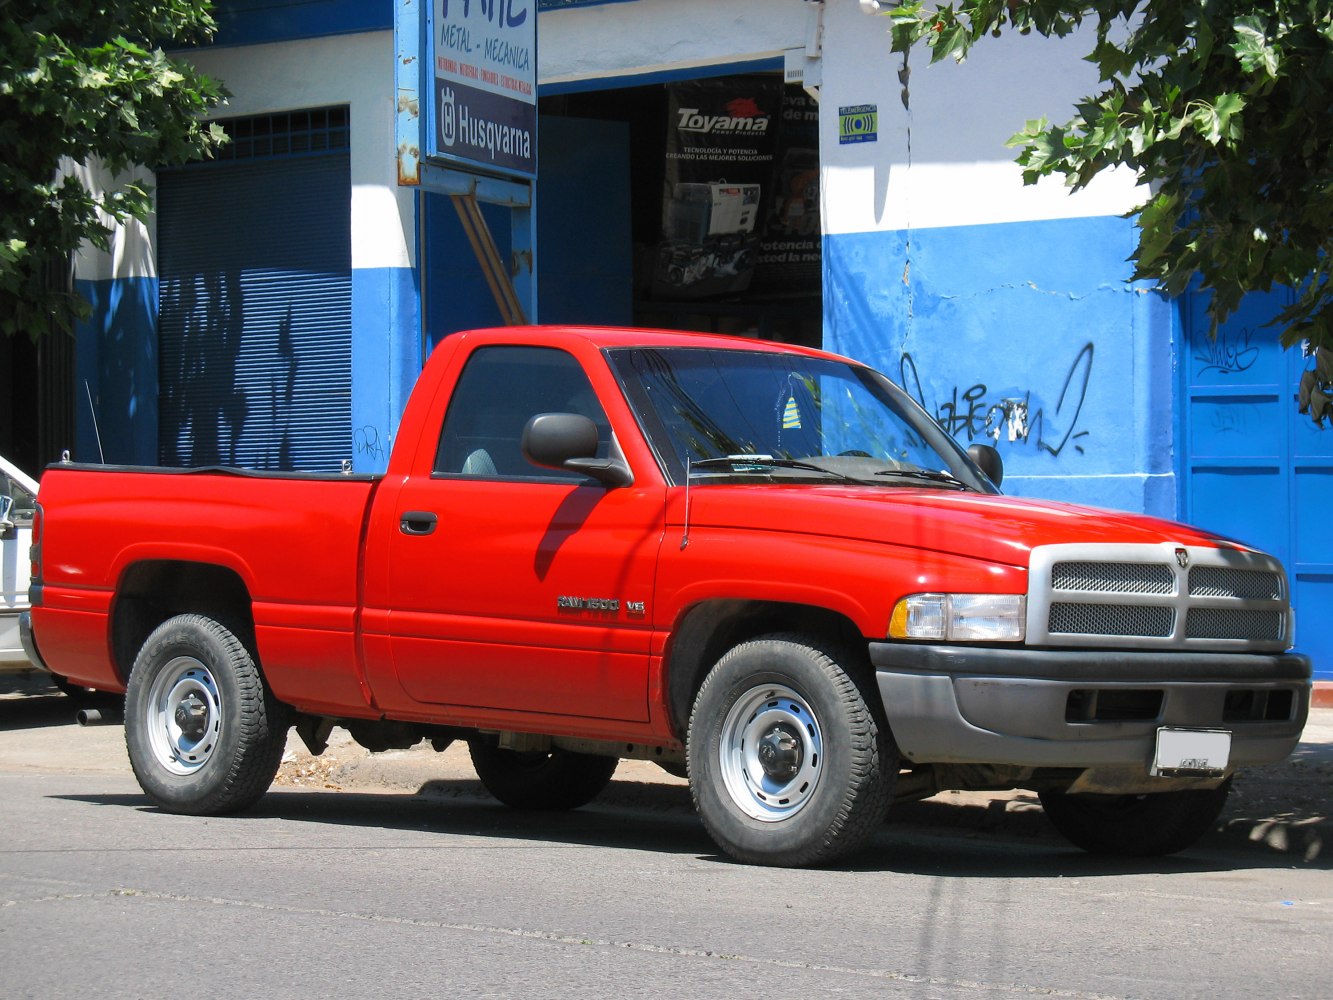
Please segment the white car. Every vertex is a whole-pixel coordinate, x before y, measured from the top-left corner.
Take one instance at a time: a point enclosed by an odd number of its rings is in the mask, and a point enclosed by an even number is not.
[[[0,455],[0,673],[12,673],[34,669],[35,665],[27,658],[20,638],[19,616],[27,610],[30,573],[29,550],[38,483]]]

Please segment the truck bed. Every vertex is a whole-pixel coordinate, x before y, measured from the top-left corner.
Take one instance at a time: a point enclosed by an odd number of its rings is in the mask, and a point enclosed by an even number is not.
[[[110,675],[106,623],[113,599],[129,600],[166,574],[188,579],[184,563],[223,567],[252,599],[257,649],[276,694],[282,698],[304,671],[320,671],[320,687],[331,704],[368,702],[359,678],[355,633],[363,533],[366,517],[379,477],[259,473],[232,469],[177,469],[59,464],[44,475],[41,498],[45,532],[41,607],[35,613],[43,640],[42,653],[73,681],[105,689],[123,690],[126,677]]]

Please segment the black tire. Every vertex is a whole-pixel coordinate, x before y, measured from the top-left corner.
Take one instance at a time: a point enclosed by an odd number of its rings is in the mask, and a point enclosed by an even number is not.
[[[610,781],[619,762],[618,758],[584,754],[556,748],[546,752],[521,752],[500,748],[492,741],[477,739],[469,742],[470,756],[479,778],[489,793],[505,805],[519,809],[555,811],[574,809],[589,803],[599,795]]]
[[[156,804],[171,812],[198,815],[219,815],[243,810],[258,802],[273,781],[285,747],[289,716],[287,709],[273,698],[250,652],[231,630],[208,617],[182,614],[163,623],[149,637],[136,658],[126,692],[125,733],[129,759],[141,787]]]
[[[688,772],[694,804],[709,834],[727,854],[743,862],[789,867],[825,864],[857,850],[882,823],[891,800],[896,773],[897,752],[869,688],[869,668],[849,670],[858,661],[850,652],[801,635],[772,635],[738,645],[720,659],[697,692],[688,732]]]
[[[1169,855],[1189,847],[1213,827],[1225,804],[1231,786],[1228,780],[1216,789],[1162,792],[1139,795],[1072,794],[1049,790],[1038,793],[1044,810],[1056,829],[1076,846],[1090,853],[1117,857],[1149,857]]]

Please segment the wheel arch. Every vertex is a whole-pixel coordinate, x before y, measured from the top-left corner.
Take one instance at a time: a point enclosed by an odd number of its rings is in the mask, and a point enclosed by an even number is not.
[[[138,652],[154,629],[163,622],[179,614],[194,613],[211,618],[227,626],[257,658],[251,596],[245,582],[233,569],[215,564],[174,560],[144,560],[128,566],[121,575],[112,609],[110,637],[113,665],[120,680],[126,683]]]
[[[866,640],[852,620],[839,612],[812,605],[741,599],[716,599],[695,604],[682,613],[673,629],[664,660],[664,685],[672,734],[684,742],[695,695],[712,666],[732,647],[760,636],[775,633],[798,633],[831,639],[854,650],[864,650]]]

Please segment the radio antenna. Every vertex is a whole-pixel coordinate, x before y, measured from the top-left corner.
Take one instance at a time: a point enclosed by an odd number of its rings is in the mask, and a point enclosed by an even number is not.
[[[684,516],[683,532],[679,549],[683,550],[688,546],[689,542],[691,503],[691,478],[692,458],[686,457],[686,476],[684,506],[685,507]]]
[[[96,439],[99,453],[99,460],[100,464],[106,464],[98,424],[96,412],[93,401],[88,380],[85,379],[85,389],[89,405]]]

